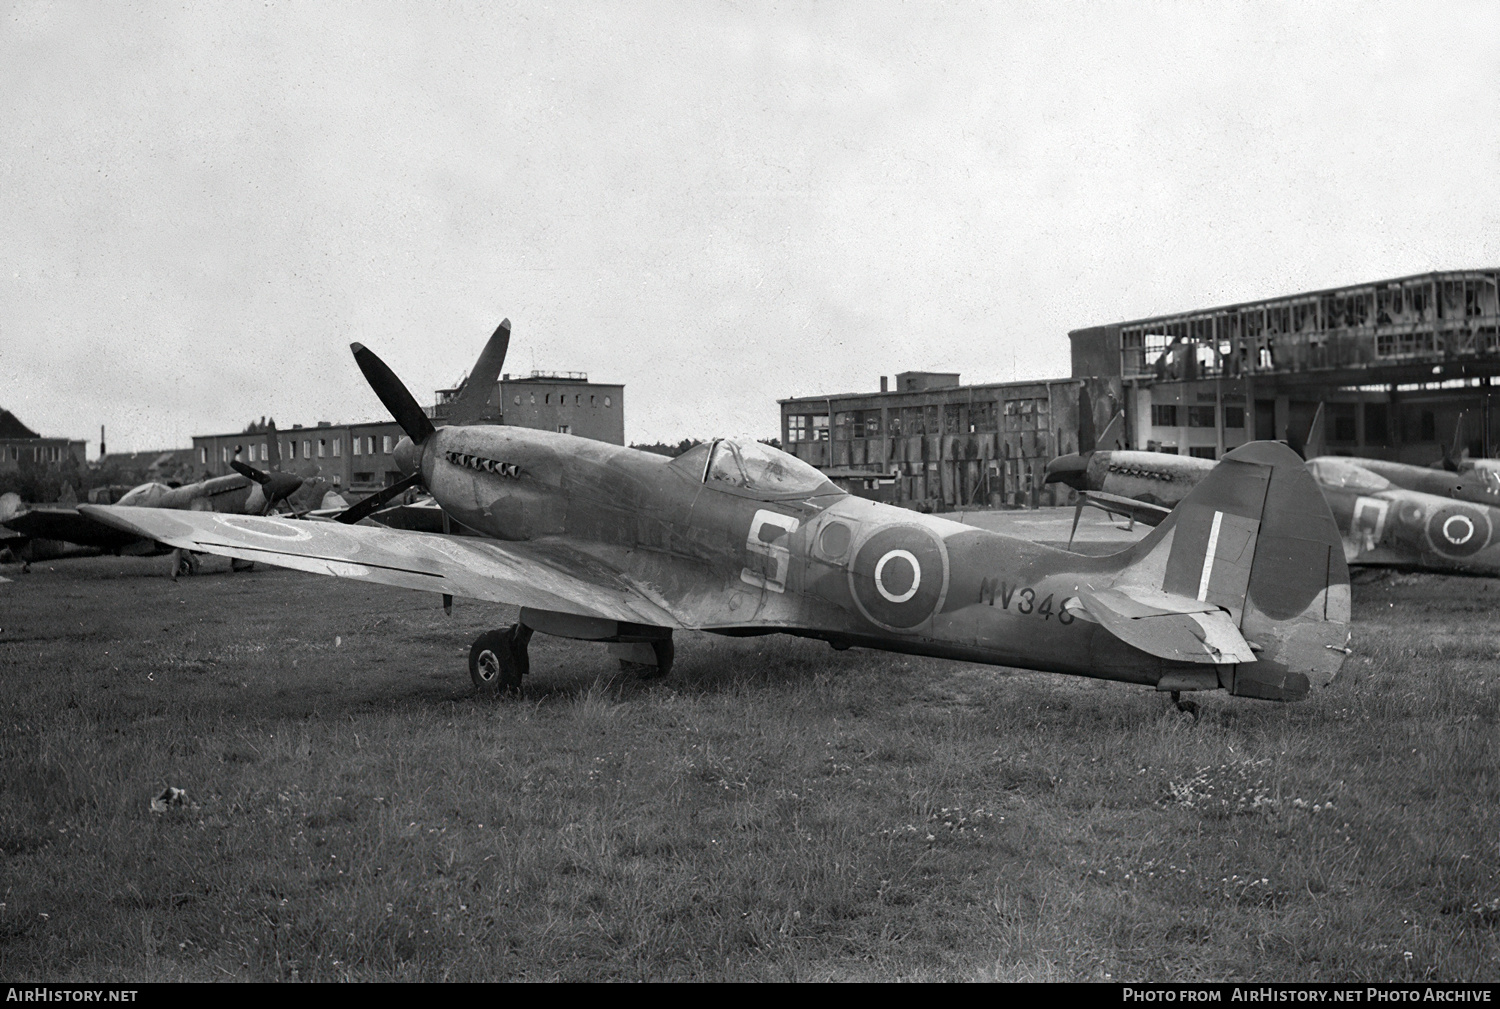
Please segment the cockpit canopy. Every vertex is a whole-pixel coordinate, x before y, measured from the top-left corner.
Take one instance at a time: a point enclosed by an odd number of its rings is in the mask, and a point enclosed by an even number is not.
[[[1308,465],[1318,483],[1324,486],[1347,489],[1367,493],[1375,493],[1391,489],[1392,485],[1389,480],[1351,461],[1330,457],[1313,459]]]
[[[718,439],[694,447],[673,461],[671,465],[712,487],[737,490],[751,496],[765,499],[841,493],[818,469],[795,457],[763,443]]]
[[[151,506],[157,503],[172,489],[163,483],[153,482],[140,485],[130,490],[115,503],[124,506]]]

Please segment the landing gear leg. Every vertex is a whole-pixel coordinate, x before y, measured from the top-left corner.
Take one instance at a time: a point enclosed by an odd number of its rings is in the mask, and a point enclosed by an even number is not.
[[[1182,700],[1180,691],[1171,691],[1171,698],[1177,710],[1183,713],[1192,715],[1195,721],[1197,720],[1199,711],[1199,704],[1190,700]]]
[[[505,629],[485,632],[472,645],[469,658],[469,670],[477,695],[485,697],[514,696],[520,692],[523,677],[529,670],[528,644],[533,630],[520,623]]]

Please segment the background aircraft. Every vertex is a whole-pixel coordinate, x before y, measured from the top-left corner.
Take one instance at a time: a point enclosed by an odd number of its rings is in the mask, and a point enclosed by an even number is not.
[[[1306,443],[1294,442],[1293,449],[1313,456],[1305,465],[1321,489],[1339,529],[1347,563],[1494,576],[1500,575],[1500,509],[1489,504],[1476,477],[1411,465],[1316,454],[1321,447],[1322,409],[1316,414]],[[1155,526],[1217,466],[1213,461],[1165,453],[1100,449],[1056,459],[1048,466],[1046,481],[1066,483],[1084,495],[1078,506],[1092,505]]]
[[[333,523],[86,505],[86,514],[174,546],[321,573],[521,606],[519,623],[481,635],[470,650],[470,674],[481,693],[514,692],[528,669],[527,643],[534,632],[621,644],[621,658],[647,661],[657,675],[671,669],[673,629],[690,628],[737,636],[780,632],[825,640],[837,648],[860,646],[1133,682],[1167,691],[1223,689],[1240,696],[1293,700],[1334,677],[1345,656],[1350,595],[1339,535],[1315,484],[1295,453],[1274,443],[1253,443],[1231,453],[1149,537],[1112,557],[1088,557],[851,496],[806,463],[761,443],[714,440],[675,459],[567,435],[514,427],[433,425],[395,375],[370,351],[355,343],[355,358],[378,396],[407,434],[395,453],[409,484],[426,486],[448,516],[481,536],[438,535]]]

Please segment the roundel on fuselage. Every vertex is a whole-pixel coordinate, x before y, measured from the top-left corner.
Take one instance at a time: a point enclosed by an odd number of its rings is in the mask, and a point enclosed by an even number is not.
[[[896,525],[877,529],[859,544],[849,568],[850,588],[863,616],[885,629],[899,631],[915,628],[929,618],[942,604],[948,584],[948,559],[946,547],[934,533],[915,525]]]
[[[1427,525],[1428,538],[1438,552],[1451,557],[1466,557],[1477,553],[1489,543],[1492,531],[1490,521],[1484,509],[1453,503],[1437,509],[1429,517]]]

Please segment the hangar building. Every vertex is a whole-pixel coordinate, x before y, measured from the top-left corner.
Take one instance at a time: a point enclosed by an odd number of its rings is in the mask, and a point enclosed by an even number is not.
[[[1423,464],[1434,462],[1454,439],[1460,414],[1464,414],[1463,447],[1473,456],[1490,456],[1499,445],[1500,419],[1492,415],[1491,400],[1500,372],[1500,306],[1497,301],[1497,269],[1429,273],[1071,331],[1072,371],[1121,385],[1131,446],[1212,458],[1247,440],[1286,437],[1286,430],[1305,431],[1319,402],[1323,402],[1329,452]]]
[[[0,472],[15,471],[23,465],[34,464],[56,470],[70,460],[81,469],[86,463],[86,441],[63,438],[47,438],[30,429],[8,410],[0,409]]]

